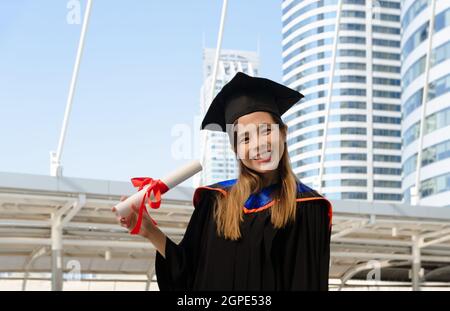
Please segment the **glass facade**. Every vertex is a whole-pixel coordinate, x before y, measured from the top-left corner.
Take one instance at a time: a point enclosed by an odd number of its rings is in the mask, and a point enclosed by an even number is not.
[[[450,57],[450,41],[447,34],[450,33],[450,1],[437,0],[434,13],[435,19],[433,31],[430,36],[430,20],[431,0],[415,0],[409,1],[404,13],[402,23],[405,36],[401,49],[402,60],[405,64],[402,77],[402,90],[405,95],[402,99],[402,116],[403,120],[402,137],[403,144],[402,167],[402,191],[404,195],[405,202],[411,202],[411,190],[419,179],[419,194],[413,201],[425,205],[450,206],[450,189],[448,178],[450,171],[450,165],[448,161],[450,154],[450,68],[448,64]],[[432,48],[429,60],[429,72],[427,73],[427,47],[430,42]],[[423,125],[423,133],[420,133],[422,113],[424,113]],[[424,86],[427,82],[428,91],[426,95]],[[418,160],[420,163],[418,172],[417,167]],[[429,81],[424,81],[427,76]],[[425,102],[426,107],[421,106]],[[420,147],[422,152],[418,152]]]
[[[344,0],[342,8],[336,54],[335,72],[333,80],[325,154],[323,159],[324,167],[321,191],[333,198],[398,201],[401,195],[401,125],[400,24],[400,6],[398,1],[376,1],[381,8],[379,13],[367,17],[365,0]],[[315,184],[319,169],[324,131],[325,111],[330,79],[330,68],[337,13],[336,9],[337,1],[291,1],[283,10],[283,83],[303,93],[305,97],[282,117],[289,124],[288,146],[293,168],[299,178],[309,185]],[[381,186],[381,190],[390,188],[394,191],[378,191],[376,184]],[[373,62],[367,58],[371,53]],[[368,110],[372,113],[369,119]],[[372,87],[368,88],[369,80]],[[373,150],[371,155],[367,150]]]

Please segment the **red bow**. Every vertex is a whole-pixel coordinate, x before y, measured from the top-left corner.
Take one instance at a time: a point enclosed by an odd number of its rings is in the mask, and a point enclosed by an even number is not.
[[[138,191],[142,190],[146,185],[149,185],[145,192],[144,196],[140,204],[138,218],[135,226],[130,233],[133,234],[138,234],[142,223],[143,215],[144,211],[148,215],[155,226],[157,225],[156,221],[148,214],[146,207],[146,200],[148,199],[149,206],[154,209],[159,208],[161,203],[161,195],[168,191],[169,189],[165,183],[160,180],[156,180],[148,177],[138,177],[136,178],[132,178],[131,181],[134,187],[138,187]],[[155,201],[151,201],[151,194],[154,193]]]

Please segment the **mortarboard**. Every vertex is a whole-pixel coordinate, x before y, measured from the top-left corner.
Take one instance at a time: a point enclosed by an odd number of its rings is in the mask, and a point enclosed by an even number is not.
[[[226,124],[233,124],[235,120],[242,116],[253,112],[260,111],[270,112],[279,118],[290,108],[302,98],[304,97],[301,93],[269,79],[257,77],[252,77],[242,72],[238,72],[221,90],[214,98],[202,122],[201,129],[226,132]]]

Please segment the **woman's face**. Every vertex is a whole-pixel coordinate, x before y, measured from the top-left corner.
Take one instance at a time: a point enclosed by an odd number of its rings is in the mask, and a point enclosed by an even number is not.
[[[239,117],[234,129],[237,132],[235,137],[237,150],[236,151],[238,157],[246,167],[258,172],[263,173],[277,169],[279,163],[284,151],[284,145],[286,137],[286,132],[275,121],[269,112],[258,111]]]

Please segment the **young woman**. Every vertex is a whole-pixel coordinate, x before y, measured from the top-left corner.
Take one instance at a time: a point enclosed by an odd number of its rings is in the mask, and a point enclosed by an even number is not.
[[[156,247],[156,271],[159,288],[163,290],[327,290],[330,254],[331,204],[315,191],[302,184],[292,171],[286,144],[287,128],[280,116],[304,96],[300,93],[268,79],[251,77],[239,72],[229,83],[225,85],[213,101],[202,123],[202,129],[227,132],[239,165],[239,176],[235,179],[197,188],[194,193],[193,202],[195,208],[183,239],[178,245],[164,235],[146,216],[140,234],[149,239]],[[133,228],[136,216],[121,220],[122,227]]]

